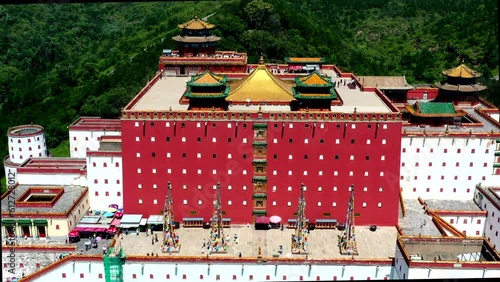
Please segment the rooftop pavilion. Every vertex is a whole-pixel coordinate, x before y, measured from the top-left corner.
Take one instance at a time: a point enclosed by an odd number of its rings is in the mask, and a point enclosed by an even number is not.
[[[166,77],[162,79],[154,79],[125,107],[124,111],[154,111],[187,111],[190,105],[179,103],[186,88],[186,82],[190,79],[185,77]],[[341,113],[390,113],[395,112],[392,106],[385,101],[374,91],[362,91],[357,84],[351,88],[346,85],[340,85],[340,80],[348,80],[347,78],[333,77],[331,81],[339,85],[335,89],[343,104],[339,106],[335,105],[331,106],[331,111]],[[276,112],[290,112],[290,105],[277,104],[271,105],[264,103],[256,103],[249,99],[247,104],[234,104],[230,103],[227,111],[244,112],[250,112],[259,110]],[[232,97],[230,92],[228,97]],[[258,92],[259,88],[254,90]]]

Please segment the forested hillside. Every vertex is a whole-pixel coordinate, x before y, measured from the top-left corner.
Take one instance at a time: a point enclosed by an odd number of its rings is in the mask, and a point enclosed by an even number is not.
[[[359,75],[405,75],[410,83],[425,82],[431,83],[441,79],[439,71],[456,66],[462,61],[485,75],[484,83],[490,84],[489,98],[498,97],[498,85],[488,81],[491,76],[498,75],[498,3],[494,0],[308,0],[230,0],[226,1],[78,4],[0,5],[0,158],[8,155],[6,133],[8,128],[18,124],[35,123],[46,127],[49,148],[54,148],[68,138],[68,125],[80,115],[98,115],[104,117],[118,117],[121,109],[138,91],[155,72],[160,51],[165,48],[177,49],[170,37],[179,33],[177,24],[185,22],[195,15],[202,17],[210,15],[208,21],[218,26],[215,33],[222,37],[218,50],[234,50],[248,52],[250,61],[255,63],[262,52],[270,62],[282,62],[285,56],[322,56],[345,71],[351,71]]]

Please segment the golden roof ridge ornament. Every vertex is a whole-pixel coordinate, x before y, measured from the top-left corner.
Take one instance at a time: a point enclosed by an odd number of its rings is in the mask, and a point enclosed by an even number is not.
[[[259,59],[259,65],[264,65],[264,57],[262,53]]]

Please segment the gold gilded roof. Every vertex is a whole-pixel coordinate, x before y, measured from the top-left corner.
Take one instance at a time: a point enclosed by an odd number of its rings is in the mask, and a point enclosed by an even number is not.
[[[317,72],[313,72],[311,75],[303,77],[300,78],[300,80],[303,84],[310,85],[326,85],[330,84],[329,81],[321,77]]]
[[[205,71],[205,72],[198,76],[193,79],[198,84],[219,84],[222,80],[223,82],[223,77],[221,76],[216,75],[208,71]]]
[[[318,57],[290,57],[289,60],[291,62],[318,62],[318,63],[322,62],[322,58]]]
[[[462,63],[461,65],[455,68],[450,69],[442,72],[444,75],[452,77],[471,78],[476,78],[481,76],[481,74],[471,69]]]
[[[250,75],[234,83],[230,84],[230,91],[229,95],[226,99],[226,101],[237,101],[244,102],[249,100],[252,101],[278,101],[287,102],[295,100],[292,94],[292,89],[293,85],[279,79],[269,72],[265,65],[259,65]]]
[[[194,18],[187,22],[179,25],[178,24],[179,28],[184,29],[198,30],[205,29],[211,29],[215,27],[215,25],[211,24],[208,23],[199,19],[195,16]]]

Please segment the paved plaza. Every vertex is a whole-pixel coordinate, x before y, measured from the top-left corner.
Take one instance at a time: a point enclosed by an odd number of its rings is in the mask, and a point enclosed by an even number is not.
[[[228,245],[228,253],[212,253],[211,256],[224,257],[238,257],[241,251],[242,257],[257,257],[260,246],[263,257],[305,257],[305,255],[291,255],[291,236],[295,230],[289,229],[254,230],[253,226],[233,226],[224,230],[224,236],[229,235],[231,239]],[[159,256],[206,256],[208,253],[206,247],[202,254],[203,239],[208,242],[210,230],[199,228],[181,228],[176,231],[180,239],[181,247],[179,253],[161,253],[161,240],[152,244],[151,235],[147,236],[145,232],[141,232],[137,236],[135,232],[118,237],[115,247],[124,249],[125,253],[131,255],[146,255],[152,253]],[[357,226],[355,231],[359,255],[355,258],[385,258],[394,257],[396,245],[397,231],[395,227],[380,227],[375,231],[370,231],[368,226]],[[316,230],[309,231],[309,259],[320,259],[347,258],[340,254],[337,244],[341,231],[335,230]],[[284,247],[281,256],[278,252],[280,244]],[[236,233],[238,238],[238,244],[233,240]],[[160,240],[162,232],[155,232]]]

